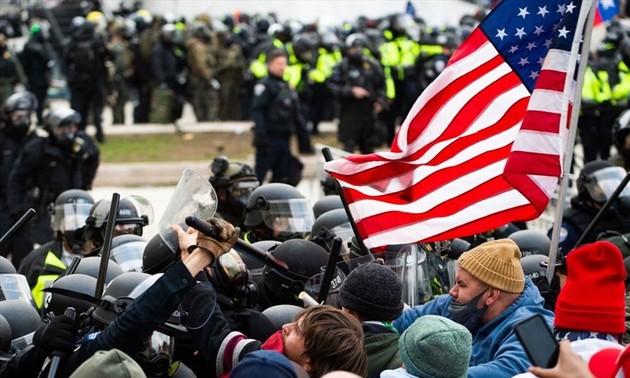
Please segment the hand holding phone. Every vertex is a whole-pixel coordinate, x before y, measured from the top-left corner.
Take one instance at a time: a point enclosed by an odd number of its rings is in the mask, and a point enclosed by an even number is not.
[[[515,324],[513,328],[519,340],[533,365],[544,368],[552,368],[557,364],[559,351],[558,343],[550,328],[544,318],[541,314],[536,314]]]

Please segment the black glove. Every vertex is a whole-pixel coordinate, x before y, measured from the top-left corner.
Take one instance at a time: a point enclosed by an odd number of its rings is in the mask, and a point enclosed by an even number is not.
[[[253,143],[256,148],[260,150],[266,150],[269,146],[270,142],[268,136],[265,134],[259,133],[255,133],[254,135],[254,139]]]
[[[48,354],[57,351],[64,353],[70,352],[74,350],[77,339],[78,329],[73,319],[65,315],[56,315],[50,322],[39,327],[36,331],[33,337],[33,343],[43,349]]]

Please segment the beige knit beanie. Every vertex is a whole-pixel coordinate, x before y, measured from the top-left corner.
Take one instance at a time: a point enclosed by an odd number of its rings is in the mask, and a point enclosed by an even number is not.
[[[484,243],[464,253],[459,257],[458,262],[459,266],[476,278],[492,287],[511,293],[521,293],[524,289],[525,280],[523,271],[520,263],[521,253],[516,243],[509,239],[499,239]]]

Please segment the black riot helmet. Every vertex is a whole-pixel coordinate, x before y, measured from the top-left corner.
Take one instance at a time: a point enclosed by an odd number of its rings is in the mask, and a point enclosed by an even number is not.
[[[60,277],[52,283],[50,287],[43,289],[46,293],[44,299],[42,313],[45,314],[52,312],[56,315],[61,315],[69,307],[73,307],[78,315],[85,312],[96,303],[94,296],[97,283],[97,279],[85,274],[72,274]]]
[[[255,189],[249,198],[245,214],[244,225],[248,227],[265,227],[270,234],[260,239],[286,240],[297,237],[305,237],[310,233],[314,220],[312,209],[308,202],[300,192],[291,185],[280,183],[269,183]]]
[[[517,231],[509,235],[508,238],[514,241],[518,246],[523,257],[531,255],[541,255],[548,256],[551,246],[551,242],[547,235],[543,232],[538,230],[527,229]]]
[[[116,262],[121,268],[123,272],[128,272],[133,271],[142,272],[143,254],[148,243],[149,242],[140,236],[132,234],[124,234],[116,236],[112,239],[110,259]]]
[[[90,211],[94,203],[92,196],[86,191],[78,189],[70,189],[59,194],[54,203],[48,208],[51,215],[51,226],[58,240],[66,240],[73,253],[77,254],[84,253],[82,228],[84,227]]]
[[[119,202],[118,212],[115,223],[114,236],[125,234],[134,234],[142,237],[143,227],[152,223],[153,219],[153,208],[147,199],[141,196],[134,195],[121,198]],[[84,235],[85,239],[92,242],[96,248],[101,248],[103,241],[103,237],[108,219],[111,205],[111,200],[100,200],[93,205],[89,216],[86,220],[86,225],[84,231]]]
[[[25,301],[17,299],[11,299],[9,300],[0,301],[0,315],[6,319],[11,327],[13,340],[36,331],[38,327],[42,324],[41,318],[34,306]]]
[[[312,241],[320,245],[330,251],[333,239],[337,237],[341,238],[342,244],[340,255],[342,257],[347,257],[350,252],[349,247],[352,237],[355,236],[345,209],[341,208],[328,211],[317,218],[313,225],[310,237]]]
[[[619,153],[624,159],[626,162],[630,162],[630,140],[627,135],[630,135],[630,109],[625,109],[619,116],[615,121],[613,128],[613,141],[615,146]]]
[[[0,352],[5,353],[9,353],[12,339],[13,339],[11,327],[7,320],[4,316],[0,315]]]
[[[52,139],[61,146],[69,147],[73,145],[75,138],[78,126],[81,122],[81,117],[79,113],[68,107],[60,107],[53,109],[48,113],[44,122],[45,128],[49,133]]]
[[[73,274],[84,274],[90,276],[94,278],[98,278],[98,273],[100,269],[101,256],[93,256],[91,257],[86,257],[81,259],[78,264]],[[109,260],[108,262],[106,275],[105,280],[105,285],[111,281],[116,277],[122,274],[123,272],[120,266],[116,262]]]
[[[521,267],[522,265],[524,275],[532,279],[542,277],[546,277],[548,258],[547,256],[539,254],[531,254],[533,255],[528,255],[521,258]]]
[[[242,223],[242,221],[249,198],[254,190],[260,186],[260,184],[252,168],[248,165],[243,163],[231,162],[224,156],[219,156],[214,158],[211,166],[212,175],[209,180],[210,183],[216,191],[219,199],[218,208],[219,213],[223,216],[227,212],[232,223]],[[242,224],[235,224],[239,226]]]
[[[305,283],[313,276],[322,272],[321,268],[327,265],[328,253],[320,246],[310,241],[298,239],[291,239],[280,244],[270,252],[276,258],[286,263],[288,269],[284,269],[275,265],[270,263],[266,264],[263,273],[263,278],[265,297],[274,304],[289,304],[302,305],[301,301],[298,298],[299,293],[304,290]]]
[[[4,104],[2,114],[2,120],[5,125],[7,133],[17,138],[20,138],[30,133],[31,129],[31,116],[38,106],[37,100],[33,93],[26,91],[20,91],[13,94],[7,98]]]
[[[13,264],[6,258],[2,256],[0,256],[0,274],[16,274],[17,272]]]
[[[149,240],[143,252],[142,261],[142,271],[149,274],[154,274],[163,272],[172,265],[177,262],[178,258],[176,251],[172,251],[170,246],[166,243],[159,233],[158,233]]]
[[[217,290],[232,300],[233,304],[240,303],[246,299],[256,302],[257,298],[251,298],[250,293],[254,293],[257,297],[257,291],[256,287],[250,285],[250,279],[248,268],[239,254],[233,249],[223,254],[210,266],[212,274],[210,279]],[[256,303],[248,303],[250,306]]]
[[[262,314],[266,316],[277,331],[282,330],[282,326],[289,323],[293,322],[295,318],[298,314],[304,310],[304,308],[299,306],[287,304],[282,304],[278,305],[272,306],[263,311]]]
[[[349,49],[355,47],[359,47],[363,49],[368,48],[369,50],[370,46],[370,42],[366,35],[362,33],[353,33],[347,37],[345,41],[345,45],[346,49]]]
[[[316,201],[313,206],[313,210],[314,216],[316,220],[323,214],[331,210],[343,208],[343,203],[339,195],[327,195]]]
[[[293,37],[292,42],[292,47],[295,55],[301,62],[306,63],[313,65],[317,64],[318,52],[318,48],[320,43],[320,39],[317,33],[311,32],[307,33],[303,33],[297,34]]]
[[[105,290],[99,304],[92,313],[92,317],[103,325],[107,325],[121,315],[130,304],[147,290],[162,275],[151,275],[140,272],[126,272],[112,280]],[[174,351],[174,338],[162,332],[167,329],[161,325],[145,341],[142,349],[136,359],[147,376],[167,376]]]

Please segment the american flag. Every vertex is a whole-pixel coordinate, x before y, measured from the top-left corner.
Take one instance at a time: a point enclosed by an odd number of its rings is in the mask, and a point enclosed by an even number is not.
[[[619,0],[598,0],[598,2],[594,18],[594,26],[602,25],[606,22],[614,18],[619,12]]]
[[[326,163],[324,168],[339,181],[353,219],[367,248],[374,249],[388,245],[443,240],[485,232],[513,221],[536,219],[545,208],[562,172],[562,163],[568,131],[568,117],[575,90],[575,75],[582,32],[592,0],[503,0],[458,48],[442,73],[419,97],[397,133],[390,152],[351,156]]]

